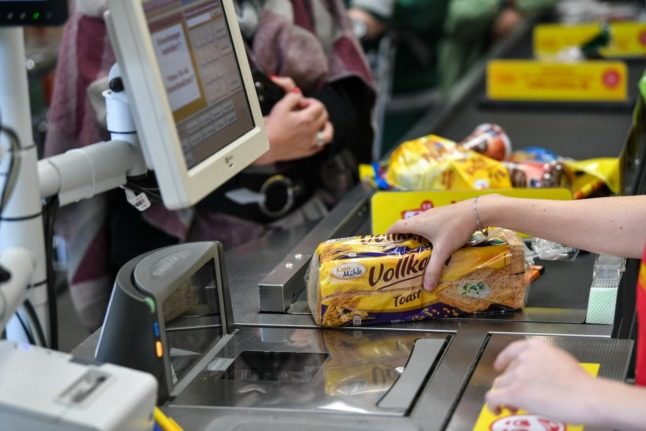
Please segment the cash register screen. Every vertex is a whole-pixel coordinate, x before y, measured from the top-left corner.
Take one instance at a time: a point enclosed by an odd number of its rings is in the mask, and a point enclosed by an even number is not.
[[[144,12],[169,103],[173,116],[187,167],[192,168],[254,128],[252,113],[246,95],[228,24],[225,18],[221,0],[150,0],[144,3]]]

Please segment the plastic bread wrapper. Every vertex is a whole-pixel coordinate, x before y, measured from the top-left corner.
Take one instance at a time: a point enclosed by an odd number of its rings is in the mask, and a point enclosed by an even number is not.
[[[318,246],[311,261],[307,277],[308,303],[315,321],[320,326],[331,327],[382,324],[461,316],[472,313],[497,312],[521,308],[525,305],[527,290],[526,269],[524,245],[516,233],[505,229],[491,228],[486,242],[473,246],[466,246],[453,253],[446,266],[439,284],[431,293],[422,288],[423,274],[432,254],[432,246],[426,239],[413,235],[368,235],[325,241]]]

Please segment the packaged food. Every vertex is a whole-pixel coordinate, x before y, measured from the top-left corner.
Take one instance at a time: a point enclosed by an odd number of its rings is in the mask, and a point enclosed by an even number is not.
[[[571,188],[575,199],[587,198],[605,186],[612,192],[616,194],[620,192],[619,170],[619,162],[617,158],[597,158],[579,161],[564,160],[564,166],[572,182]]]
[[[553,151],[546,148],[540,147],[524,147],[524,148],[514,151],[510,154],[509,160],[516,162],[532,161],[539,162],[543,162],[547,163],[552,162],[559,160],[559,156]]]
[[[525,161],[521,162],[503,162],[508,170],[513,187],[528,188],[563,187],[569,186],[569,181],[567,175],[565,174],[563,164],[557,161],[547,163],[536,161]]]
[[[385,179],[391,187],[401,190],[464,190],[498,188],[511,188],[511,183],[506,168],[499,162],[476,152],[459,146],[453,141],[434,135],[430,135],[402,143],[394,150],[389,160]]]
[[[491,123],[483,123],[476,127],[472,133],[459,143],[461,147],[472,150],[491,158],[499,161],[506,160],[509,156],[511,152],[511,142],[507,134],[499,125]]]
[[[526,289],[524,245],[515,232],[497,228],[489,230],[488,240],[475,246],[466,246],[456,251],[449,260],[439,284],[433,292],[422,289],[423,274],[432,254],[432,246],[426,239],[412,235],[372,235],[325,241],[318,246],[310,264],[307,287],[309,307],[317,324],[328,327],[403,322],[464,315],[469,313],[497,311],[521,308],[525,304]]]

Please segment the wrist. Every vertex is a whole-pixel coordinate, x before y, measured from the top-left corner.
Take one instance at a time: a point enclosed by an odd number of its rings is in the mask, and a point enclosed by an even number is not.
[[[610,404],[609,396],[611,397],[613,390],[616,385],[624,385],[621,383],[601,378],[596,379],[591,379],[591,387],[586,390],[587,396],[583,398],[584,402],[584,410],[583,414],[588,420],[590,424],[598,426],[612,426],[617,424],[619,419],[614,413],[613,409],[609,408]]]
[[[477,211],[477,216],[482,227],[492,227],[497,226],[496,216],[497,212],[496,208],[505,197],[497,194],[487,194],[479,197],[477,201],[477,205],[475,208]],[[476,225],[478,221],[476,218]]]

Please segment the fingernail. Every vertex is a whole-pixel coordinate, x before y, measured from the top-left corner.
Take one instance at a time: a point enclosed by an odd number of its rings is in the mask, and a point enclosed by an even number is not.
[[[424,285],[424,289],[428,291],[432,291],[437,285],[437,283],[435,282],[425,282]]]
[[[293,87],[295,88],[291,89],[291,92],[299,94],[302,93],[301,89],[298,87]]]

